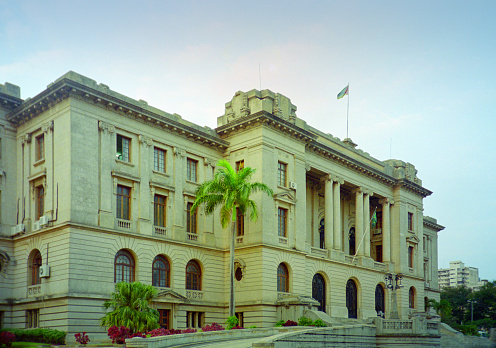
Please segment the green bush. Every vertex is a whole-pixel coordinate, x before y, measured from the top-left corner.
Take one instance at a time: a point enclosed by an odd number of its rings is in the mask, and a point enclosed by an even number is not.
[[[226,326],[227,324],[226,330],[230,330],[237,326],[238,326],[239,321],[237,317],[235,316],[229,316],[226,321]]]
[[[303,317],[298,318],[298,326],[308,326],[312,325],[312,320],[306,317],[302,316]]]
[[[282,327],[285,322],[284,320],[278,320],[280,321],[276,322],[275,327]]]
[[[313,325],[317,327],[327,327],[327,326],[321,319],[317,319],[310,325]]]
[[[52,329],[46,329],[38,328],[36,329],[0,329],[0,332],[7,331],[14,333],[16,337],[16,342],[27,342],[44,343],[61,345],[65,344],[66,332],[61,331]]]

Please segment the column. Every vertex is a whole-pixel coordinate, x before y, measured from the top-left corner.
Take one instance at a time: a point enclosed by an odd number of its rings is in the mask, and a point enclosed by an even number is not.
[[[356,187],[353,191],[356,195],[356,209],[355,220],[356,218],[355,225],[355,240],[357,251],[357,256],[364,256],[364,245],[362,241],[363,235],[363,228],[364,224],[363,219],[363,192],[362,187]]]
[[[114,228],[114,217],[112,213],[112,201],[114,198],[114,186],[110,175],[111,171],[111,164],[115,159],[115,139],[114,132],[115,134],[115,126],[99,120],[99,126],[101,143],[100,152],[100,179],[100,196],[99,219],[99,225],[103,227]]]
[[[139,187],[139,202],[138,228],[138,232],[144,234],[153,234],[153,210],[150,208],[154,205],[149,203],[154,201],[153,195],[150,196],[150,188],[149,184],[151,173],[151,168],[154,168],[149,164],[153,162],[153,139],[140,133],[138,137],[139,143],[139,160],[141,181]]]
[[[383,254],[383,262],[386,263],[391,262],[391,244],[390,221],[390,205],[394,202],[388,198],[384,198],[379,201],[380,204],[382,204],[382,232]]]
[[[46,123],[42,124],[42,131],[44,132],[45,152],[44,156],[45,160],[46,175],[45,182],[45,203],[43,215],[48,214],[50,219],[54,219],[54,207],[55,193],[53,185],[54,183],[53,176],[54,178],[53,165],[54,158],[53,143],[53,120]]]
[[[364,196],[363,194],[364,204],[364,240],[363,240],[365,256],[370,257],[371,254],[370,249],[371,240],[370,235],[371,237],[370,224],[370,198],[373,194],[373,192],[369,190],[364,190]]]
[[[344,180],[337,178],[336,177],[333,186],[333,191],[334,189],[333,196],[334,202],[333,206],[334,210],[333,218],[334,222],[334,249],[338,250],[342,250],[342,246],[343,240],[342,242],[341,223],[341,208],[340,201],[341,203],[340,192],[340,185],[344,183]]]
[[[333,248],[333,225],[334,227],[333,216],[334,211],[333,208],[333,189],[332,191],[333,181],[331,175],[327,175],[324,180],[325,180],[325,248],[329,250]]]

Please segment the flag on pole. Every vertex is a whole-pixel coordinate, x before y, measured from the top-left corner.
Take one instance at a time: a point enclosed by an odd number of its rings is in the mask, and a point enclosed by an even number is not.
[[[348,95],[349,91],[349,85],[348,85],[337,95],[337,99],[341,99],[342,98],[346,95]]]
[[[375,228],[377,223],[377,216],[375,210],[373,216],[371,220],[372,228]]]

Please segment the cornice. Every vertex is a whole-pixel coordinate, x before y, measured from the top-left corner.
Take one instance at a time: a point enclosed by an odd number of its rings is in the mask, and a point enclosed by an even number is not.
[[[21,105],[23,101],[22,99],[14,97],[10,95],[3,93],[0,92],[0,107],[10,110],[14,109]]]
[[[229,142],[185,124],[129,102],[112,95],[108,94],[72,80],[65,78],[52,84],[44,91],[35,97],[24,102],[7,115],[7,119],[12,122],[17,126],[21,125],[34,117],[50,108],[54,105],[70,97],[74,98],[116,113],[121,115],[169,132],[173,133],[206,146],[212,147],[216,147],[223,150],[229,146]]]
[[[417,184],[406,179],[396,179],[397,184],[394,186],[405,188],[423,197],[424,198],[432,194],[432,191],[429,190]]]
[[[266,111],[260,111],[258,112],[238,119],[215,129],[215,130],[220,137],[226,137],[235,132],[245,129],[261,126],[266,126],[290,136],[299,141],[307,143],[316,138],[317,136],[312,133],[301,128],[289,122]]]
[[[445,227],[436,223],[431,222],[425,219],[423,221],[423,225],[433,229],[437,231],[437,232],[441,231],[445,229]]]

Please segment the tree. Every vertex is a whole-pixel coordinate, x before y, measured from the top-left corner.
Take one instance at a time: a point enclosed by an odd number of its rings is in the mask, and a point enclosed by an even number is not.
[[[474,291],[472,294],[472,299],[474,300],[473,307],[473,313],[474,321],[478,327],[490,328],[496,326],[496,281],[489,282],[481,287],[479,291]]]
[[[452,319],[445,322],[451,326],[462,325],[466,320],[470,321],[469,305],[468,301],[471,297],[472,290],[464,286],[458,286],[456,287],[448,287],[443,290],[441,294],[441,300],[446,300],[450,303],[452,310]]]
[[[450,303],[445,299],[441,300],[438,302],[434,299],[429,299],[429,306],[432,306],[438,315],[440,315],[443,322],[447,322],[451,317],[452,308],[451,307]]]
[[[107,313],[100,321],[101,326],[111,327],[112,326],[124,326],[130,329],[132,333],[139,332],[145,332],[150,331],[158,327],[159,314],[157,310],[149,307],[150,302],[154,299],[157,294],[157,289],[150,285],[146,285],[139,282],[128,283],[126,282],[120,282],[115,285],[115,292],[111,294],[111,299],[104,302],[103,306],[106,310],[111,309],[112,311]]]
[[[220,213],[221,225],[225,229],[231,220],[230,267],[230,293],[229,316],[235,316],[234,289],[234,245],[236,216],[237,210],[243,215],[249,213],[250,219],[254,221],[258,218],[257,204],[249,198],[251,194],[260,191],[264,192],[271,197],[273,196],[273,190],[266,185],[258,182],[250,183],[249,180],[256,170],[249,167],[245,167],[236,172],[227,160],[219,160],[218,165],[219,167],[214,176],[213,180],[205,182],[197,188],[195,201],[191,210],[192,215],[199,205],[205,203],[205,214],[208,215],[212,214],[216,208],[220,207]]]

